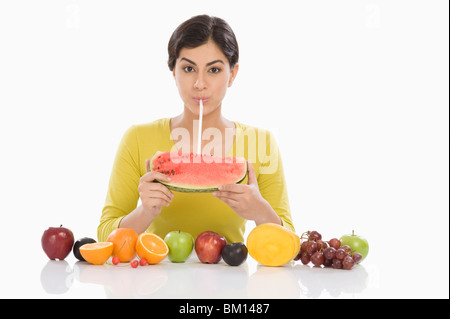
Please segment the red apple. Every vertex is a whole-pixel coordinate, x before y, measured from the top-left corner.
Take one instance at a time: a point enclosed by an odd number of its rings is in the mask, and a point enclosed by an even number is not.
[[[197,255],[199,259],[202,263],[211,263],[215,264],[219,262],[222,258],[222,251],[223,247],[227,244],[225,237],[219,234],[212,231],[205,231],[199,235],[196,239],[195,244],[195,250]]]
[[[41,244],[44,251],[51,260],[59,259],[60,260],[64,260],[70,252],[74,243],[74,237],[73,233],[68,229],[61,226],[59,227],[49,227],[43,234],[41,240]]]

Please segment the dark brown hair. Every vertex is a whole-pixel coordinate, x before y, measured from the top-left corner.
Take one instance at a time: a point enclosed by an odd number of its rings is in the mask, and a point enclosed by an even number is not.
[[[168,48],[169,57],[168,62],[169,69],[173,71],[177,59],[182,48],[195,48],[206,43],[210,40],[213,40],[227,58],[231,69],[238,62],[239,54],[239,50],[237,41],[233,31],[226,21],[220,18],[206,15],[198,15],[182,23],[173,33],[169,41]]]

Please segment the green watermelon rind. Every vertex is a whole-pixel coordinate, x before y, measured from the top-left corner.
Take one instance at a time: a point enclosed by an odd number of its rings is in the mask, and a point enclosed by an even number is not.
[[[219,185],[216,187],[206,187],[186,186],[182,186],[174,185],[170,183],[164,182],[160,180],[156,179],[155,182],[161,183],[169,189],[174,191],[186,193],[210,193],[218,190]],[[234,183],[236,184],[240,184],[246,178],[248,169],[247,165],[247,161],[245,161],[245,166],[244,175],[239,180]],[[151,171],[151,164],[156,156],[163,152],[157,151],[152,157],[148,163],[148,168],[147,166],[148,171]]]

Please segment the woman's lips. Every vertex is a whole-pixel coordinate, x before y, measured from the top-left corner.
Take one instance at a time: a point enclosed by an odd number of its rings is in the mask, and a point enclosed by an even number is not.
[[[196,103],[200,103],[200,99],[203,103],[204,105],[208,100],[208,98],[202,97],[194,97],[193,99]]]

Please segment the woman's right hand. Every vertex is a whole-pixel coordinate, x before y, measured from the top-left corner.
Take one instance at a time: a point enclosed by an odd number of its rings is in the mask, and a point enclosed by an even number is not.
[[[174,195],[165,185],[154,181],[159,180],[166,182],[170,181],[169,177],[159,172],[150,171],[140,178],[140,182],[138,188],[138,190],[142,205],[145,211],[152,213],[156,217],[160,213],[163,206],[165,207],[169,206]],[[146,168],[148,163],[146,161]]]

